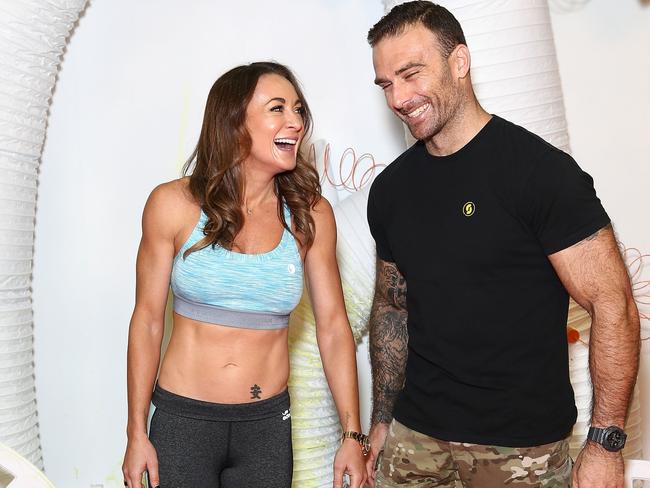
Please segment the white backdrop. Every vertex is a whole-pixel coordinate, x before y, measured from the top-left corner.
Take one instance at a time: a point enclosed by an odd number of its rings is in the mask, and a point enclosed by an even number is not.
[[[36,376],[44,462],[48,476],[60,487],[121,486],[120,464],[124,446],[126,414],[125,375],[126,334],[133,302],[134,262],[139,236],[140,213],[148,193],[157,183],[177,177],[180,166],[197,140],[206,93],[216,77],[234,64],[272,58],[291,66],[301,79],[316,120],[314,139],[325,138],[332,146],[332,159],[336,162],[346,147],[373,154],[378,161],[388,163],[403,149],[401,129],[385,107],[381,93],[372,85],[373,71],[364,33],[383,13],[379,0],[313,0],[309,2],[246,2],[245,7],[233,2],[193,1],[191,10],[172,0],[92,2],[70,42],[54,98],[41,170],[36,233],[34,281]],[[614,7],[606,0],[593,0],[578,11],[553,15],[554,27],[573,153],[581,165],[595,177],[597,189],[624,243],[650,252],[650,238],[643,210],[643,186],[650,182],[644,136],[648,130],[650,67],[646,50],[650,43],[650,10],[637,0],[623,0]],[[369,382],[366,350],[362,345],[358,354],[367,420]],[[650,452],[650,422],[646,422],[646,453]],[[649,341],[645,341],[645,368],[647,373]]]

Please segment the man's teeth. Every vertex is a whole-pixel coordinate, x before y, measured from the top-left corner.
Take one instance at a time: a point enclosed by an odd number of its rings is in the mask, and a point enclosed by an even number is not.
[[[292,139],[289,139],[281,138],[279,139],[275,139],[274,141],[275,143],[288,144],[295,145],[297,141]]]
[[[417,109],[407,114],[407,117],[412,118],[419,116],[421,114],[428,108],[429,104],[425,104],[423,105]]]

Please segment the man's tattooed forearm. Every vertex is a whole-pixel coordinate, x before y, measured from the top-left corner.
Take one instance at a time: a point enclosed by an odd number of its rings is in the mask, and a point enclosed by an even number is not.
[[[373,384],[373,408],[371,421],[372,425],[381,422],[389,423],[392,419],[392,412],[395,401],[404,384],[408,342],[406,299],[406,281],[394,263],[378,262],[376,289],[370,317],[370,356],[372,368]]]
[[[401,309],[406,310],[406,280],[399,271],[394,263],[383,262],[378,261],[377,266],[376,290],[375,297],[379,292],[380,297],[384,299],[387,303]]]

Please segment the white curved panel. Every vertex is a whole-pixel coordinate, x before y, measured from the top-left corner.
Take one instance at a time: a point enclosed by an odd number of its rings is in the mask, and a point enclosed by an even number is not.
[[[0,154],[0,441],[13,449],[37,466],[42,468],[42,462],[37,420],[33,370],[31,280],[38,172],[40,157],[44,141],[49,105],[61,59],[68,38],[87,0],[15,1],[5,0],[0,7]]]

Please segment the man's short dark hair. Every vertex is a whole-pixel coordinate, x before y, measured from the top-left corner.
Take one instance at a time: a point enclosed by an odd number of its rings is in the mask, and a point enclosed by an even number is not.
[[[384,16],[369,30],[367,38],[370,45],[374,47],[378,42],[387,37],[397,36],[403,32],[405,28],[420,23],[430,30],[437,36],[443,56],[447,58],[458,44],[466,44],[464,34],[458,21],[448,10],[441,6],[428,1],[409,1],[393,7],[389,13]]]

